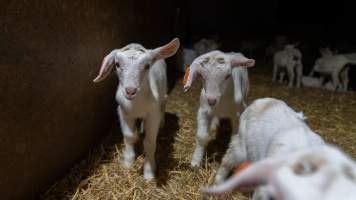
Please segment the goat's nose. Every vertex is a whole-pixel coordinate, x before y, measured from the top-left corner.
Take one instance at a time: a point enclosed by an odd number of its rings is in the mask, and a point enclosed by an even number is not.
[[[208,104],[211,106],[214,106],[216,104],[217,100],[217,99],[212,97],[208,97],[207,100],[208,100]]]
[[[125,90],[126,90],[126,94],[129,96],[132,96],[136,94],[137,90],[137,88],[133,87],[126,87]]]

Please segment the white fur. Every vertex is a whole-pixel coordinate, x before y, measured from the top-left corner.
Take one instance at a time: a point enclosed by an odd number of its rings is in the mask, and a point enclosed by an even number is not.
[[[216,123],[217,118],[229,118],[233,125],[233,130],[236,130],[236,126],[238,117],[245,105],[245,100],[247,96],[249,87],[248,74],[247,69],[243,65],[250,67],[254,65],[254,60],[248,59],[239,53],[224,53],[220,51],[213,51],[199,57],[192,63],[189,77],[184,89],[188,90],[194,78],[199,77],[203,82],[203,89],[201,90],[200,101],[200,105],[197,116],[197,124],[196,147],[193,154],[191,162],[191,166],[199,166],[205,152],[205,148],[208,142],[209,130],[212,121]],[[213,99],[216,103],[212,105],[208,102]]]
[[[295,80],[296,78],[296,87],[300,87],[301,83],[303,67],[302,62],[302,55],[300,51],[293,45],[286,45],[284,49],[275,53],[273,59],[273,81],[277,80],[278,73],[280,70],[284,70],[283,72],[279,73],[280,77],[279,82],[282,82],[284,78],[285,73],[284,71],[287,71],[287,73],[289,81],[289,86],[292,87]]]
[[[314,77],[306,76],[302,76],[302,77],[301,81],[303,86],[308,87],[317,88],[321,88],[322,86],[323,79]]]
[[[116,70],[119,80],[119,84],[116,93],[116,100],[118,104],[118,112],[121,128],[124,139],[125,146],[123,154],[125,166],[129,166],[133,163],[135,158],[134,145],[137,140],[138,136],[135,130],[135,123],[136,119],[142,119],[145,125],[144,151],[145,155],[144,172],[144,177],[147,181],[155,178],[154,174],[156,167],[155,160],[156,140],[160,124],[164,125],[164,116],[167,91],[166,63],[163,59],[175,54],[179,46],[179,40],[176,39],[166,45],[152,50],[145,49],[141,44],[131,44],[117,50],[112,51],[109,55],[105,57],[98,77],[93,81],[96,82],[103,80],[110,72],[113,65],[116,65]],[[137,92],[133,94],[127,92],[127,88],[136,88]]]

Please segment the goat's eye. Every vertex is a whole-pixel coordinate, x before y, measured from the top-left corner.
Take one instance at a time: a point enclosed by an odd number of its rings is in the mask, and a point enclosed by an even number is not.
[[[228,74],[225,78],[225,80],[229,79],[231,76],[231,74]]]
[[[224,58],[217,58],[217,62],[220,64],[224,64],[225,62]]]
[[[313,157],[305,157],[298,162],[294,164],[292,168],[293,168],[294,173],[298,175],[309,175],[314,173],[317,172],[323,163],[324,161],[320,159]]]
[[[147,63],[144,67],[145,70],[149,69],[150,65],[148,64]]]
[[[209,62],[209,58],[207,57],[205,58],[204,58],[202,62],[203,64],[207,64]]]
[[[120,67],[119,64],[120,63],[115,63],[116,70],[117,69]]]

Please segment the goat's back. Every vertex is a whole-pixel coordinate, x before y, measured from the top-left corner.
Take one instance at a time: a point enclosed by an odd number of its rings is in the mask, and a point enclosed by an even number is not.
[[[239,133],[245,143],[248,159],[255,161],[277,154],[311,145],[322,144],[323,142],[321,138],[310,129],[304,121],[304,117],[302,113],[297,113],[285,103],[283,101],[271,98],[262,98],[254,101],[242,114],[240,120],[240,128]]]

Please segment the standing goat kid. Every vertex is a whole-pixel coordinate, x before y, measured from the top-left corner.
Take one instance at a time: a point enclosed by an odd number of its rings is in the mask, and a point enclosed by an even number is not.
[[[187,91],[190,87],[194,79],[199,77],[202,80],[203,86],[200,97],[200,105],[197,116],[197,124],[196,147],[192,157],[191,164],[193,166],[199,166],[205,152],[205,148],[208,142],[209,128],[213,119],[220,118],[230,118],[232,124],[236,126],[240,112],[245,106],[245,99],[248,93],[249,87],[248,73],[246,68],[254,66],[255,62],[253,59],[249,59],[238,53],[224,53],[220,51],[212,51],[196,58],[190,68],[187,80],[184,86],[184,90]],[[233,126],[234,131],[237,127]]]
[[[302,59],[302,55],[299,49],[296,48],[296,45],[286,45],[284,49],[284,50],[276,52],[274,55],[273,60],[273,81],[277,81],[277,75],[280,74],[280,77],[279,82],[282,83],[285,75],[285,71],[287,71],[289,82],[289,87],[292,87],[295,80],[296,78],[296,86],[299,88],[301,85],[302,74],[303,70]],[[283,70],[282,72],[278,73],[280,71],[278,70]]]
[[[155,163],[156,140],[160,124],[163,125],[164,121],[165,104],[167,92],[166,62],[163,60],[175,54],[179,47],[179,40],[176,38],[166,45],[152,50],[146,49],[141,44],[130,44],[120,49],[114,50],[104,58],[99,74],[93,81],[98,82],[106,78],[114,66],[115,66],[119,82],[116,94],[116,100],[118,104],[118,112],[121,128],[124,138],[125,147],[123,153],[125,166],[129,166],[133,163],[135,158],[134,145],[137,140],[137,134],[135,130],[135,123],[136,119],[143,119],[145,126],[144,151],[145,155],[144,172],[144,179],[149,180],[154,179]]]

